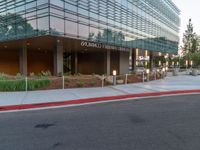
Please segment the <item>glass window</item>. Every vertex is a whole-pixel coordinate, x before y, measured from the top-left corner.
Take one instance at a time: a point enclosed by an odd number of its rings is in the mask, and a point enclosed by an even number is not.
[[[37,4],[38,6],[41,5],[49,3],[48,2],[48,0],[37,0]]]
[[[66,20],[65,23],[65,33],[68,34],[76,36],[78,36],[77,29],[77,23],[70,21]]]
[[[89,36],[89,27],[87,25],[79,24],[79,36],[82,37],[88,38]]]
[[[55,17],[51,17],[50,20],[50,25],[52,35],[53,34],[57,34],[55,35],[59,34],[63,34],[64,36],[64,19],[62,19]]]
[[[45,18],[38,18],[38,30],[39,34],[43,34],[41,35],[46,34],[47,34],[47,31],[49,31],[49,18],[47,17],[43,17]]]
[[[51,0],[51,2],[50,3],[54,5],[58,6],[62,8],[64,7],[64,2],[61,0]]]
[[[36,19],[32,19],[34,20],[28,20],[26,27],[26,34],[28,35],[32,35],[36,34],[37,30],[36,31],[37,27],[37,24]]]

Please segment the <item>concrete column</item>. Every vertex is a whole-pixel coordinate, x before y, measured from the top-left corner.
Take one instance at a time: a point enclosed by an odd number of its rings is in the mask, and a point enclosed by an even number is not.
[[[129,52],[129,73],[132,73],[133,71],[133,61],[132,63],[133,57],[132,59],[133,55],[133,52],[132,47]]]
[[[153,52],[150,52],[150,70],[153,71],[154,65],[154,61]]]
[[[23,75],[27,75],[27,46],[25,41],[22,46],[22,48],[21,48],[19,53],[20,53],[19,57],[20,57],[19,59],[20,63],[19,61],[20,67],[20,73]]]
[[[111,54],[110,50],[108,50],[106,51],[105,60],[105,71],[106,75],[110,75],[111,71],[111,66],[110,68],[111,64],[111,58],[110,54],[111,56],[110,52]]]
[[[78,72],[78,54],[76,50],[75,55],[74,62],[75,60],[74,64],[75,62],[75,74],[79,73]]]
[[[129,60],[130,55],[129,57],[130,53],[128,52],[120,52],[120,60],[119,58],[120,62],[120,72],[118,73],[123,74],[128,74],[130,70],[129,71],[130,67]]]
[[[132,68],[133,72],[136,72],[136,66],[137,56],[136,52],[137,53],[136,51],[138,50],[134,49],[132,55]]]
[[[63,49],[63,44],[61,40],[57,40],[56,43],[56,47],[54,51],[54,75],[58,75],[63,74],[63,53],[64,49],[63,51],[64,47]]]
[[[74,74],[77,74],[78,72],[78,52],[77,51],[73,51],[72,54],[71,64],[72,68],[72,72],[70,73]]]

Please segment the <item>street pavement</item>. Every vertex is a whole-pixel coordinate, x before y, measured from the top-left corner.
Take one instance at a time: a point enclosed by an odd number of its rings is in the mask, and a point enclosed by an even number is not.
[[[55,102],[68,101],[81,99],[94,98],[111,96],[115,96],[133,94],[145,93],[156,92],[164,92],[168,91],[185,90],[193,90],[200,89],[200,76],[195,76],[187,75],[184,73],[180,73],[179,76],[171,76],[171,75],[162,80],[153,81],[149,82],[133,84],[121,85],[107,87],[101,88],[102,87],[96,88],[78,88],[72,89],[58,90],[40,91],[18,92],[0,92],[0,107],[5,106],[15,105],[30,104],[35,104],[44,103]]]
[[[61,108],[53,110],[46,110],[22,112],[0,114],[0,149],[5,150],[196,150],[200,149],[200,115],[200,95],[186,95],[184,96],[177,96],[157,98],[153,98],[106,103],[75,107]],[[155,85],[159,82],[156,80]]]

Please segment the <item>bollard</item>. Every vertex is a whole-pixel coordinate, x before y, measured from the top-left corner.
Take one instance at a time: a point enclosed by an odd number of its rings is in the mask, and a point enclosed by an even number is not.
[[[116,83],[116,75],[113,75],[113,84],[115,87]]]
[[[29,78],[25,77],[25,90],[27,93],[28,89],[28,79]]]
[[[103,74],[102,76],[102,89],[104,86],[104,82],[105,78]]]
[[[147,73],[147,82],[149,82],[149,77],[150,77],[149,73]]]
[[[126,85],[128,81],[127,82],[128,78],[128,74],[126,74],[125,83]]]
[[[63,75],[62,80],[62,89],[65,89],[65,77]]]
[[[143,84],[144,82],[144,72],[143,70],[142,74]]]
[[[158,73],[154,72],[154,79],[157,80],[157,74]]]
[[[115,70],[113,70],[113,84],[115,87],[116,83],[116,79],[117,71]]]

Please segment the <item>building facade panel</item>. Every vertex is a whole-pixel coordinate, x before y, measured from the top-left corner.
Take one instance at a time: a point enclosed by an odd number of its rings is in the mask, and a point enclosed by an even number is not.
[[[171,0],[136,0],[138,1],[130,0],[52,0],[18,0],[14,1],[10,0],[0,0],[0,41],[15,39],[20,39],[37,36],[48,35],[60,36],[109,44],[124,47],[146,49],[148,50],[172,53],[177,53],[179,37],[178,36],[180,21],[179,15],[180,13],[179,9],[175,6]]]

